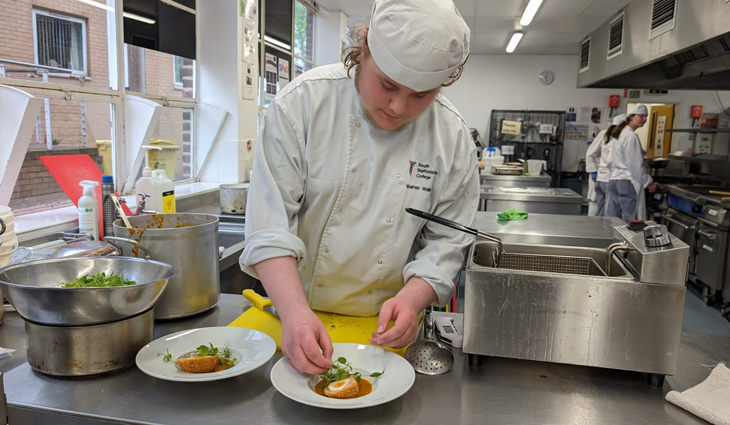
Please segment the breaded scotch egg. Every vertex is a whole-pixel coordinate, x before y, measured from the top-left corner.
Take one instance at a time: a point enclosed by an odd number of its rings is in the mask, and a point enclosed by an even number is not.
[[[214,371],[218,363],[218,356],[196,356],[187,358],[181,357],[177,359],[177,363],[181,371],[191,373],[209,373]]]
[[[345,399],[353,398],[357,396],[359,389],[357,381],[354,377],[350,376],[347,379],[330,383],[324,390],[325,395],[332,398]]]

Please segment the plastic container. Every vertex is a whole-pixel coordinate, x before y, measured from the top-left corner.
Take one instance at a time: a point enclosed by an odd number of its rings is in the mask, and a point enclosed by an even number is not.
[[[95,187],[99,185],[97,181],[83,180],[78,184],[83,187],[83,195],[79,199],[77,206],[78,206],[79,223],[79,233],[83,233],[91,235],[95,240],[99,240],[98,204],[95,194],[96,191]]]
[[[158,213],[176,213],[174,193],[174,183],[166,175],[165,170],[156,170],[152,171],[150,166],[152,150],[153,151],[162,149],[155,146],[144,146],[146,165],[143,169],[143,176],[136,182],[135,191],[137,196],[138,208],[140,208],[141,195],[145,195],[145,204],[144,209]]]
[[[0,206],[0,219],[2,219],[5,224],[5,231],[0,236],[2,243],[0,246],[0,267],[8,266],[12,260],[18,246],[18,240],[14,230],[14,216],[10,207],[6,206]]]
[[[108,175],[112,175],[113,173],[111,140],[95,140],[94,144],[102,158],[102,170],[103,174]]]
[[[169,179],[175,179],[176,167],[176,157],[177,151],[181,148],[174,141],[166,139],[151,139],[149,145],[152,146],[161,148],[161,150],[154,150],[149,152],[149,165],[152,170],[164,170]]]

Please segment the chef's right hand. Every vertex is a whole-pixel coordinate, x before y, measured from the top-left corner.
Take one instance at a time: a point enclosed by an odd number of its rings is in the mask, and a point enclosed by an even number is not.
[[[323,324],[311,310],[305,309],[282,320],[282,331],[281,344],[283,354],[292,365],[300,372],[313,375],[321,374],[332,366],[331,358],[333,353],[333,347],[329,336]]]

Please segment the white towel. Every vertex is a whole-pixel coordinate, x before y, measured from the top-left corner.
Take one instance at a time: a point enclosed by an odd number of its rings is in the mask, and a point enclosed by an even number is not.
[[[11,349],[5,348],[0,347],[0,359],[7,358],[5,357],[9,357],[16,351],[15,349]]]
[[[724,364],[720,363],[713,370],[707,379],[694,387],[683,392],[671,391],[666,395],[666,400],[715,425],[730,425],[730,370]]]

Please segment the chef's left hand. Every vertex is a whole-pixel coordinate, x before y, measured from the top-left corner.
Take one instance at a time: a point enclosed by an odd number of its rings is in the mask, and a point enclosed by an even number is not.
[[[419,277],[413,276],[398,294],[385,302],[381,308],[378,320],[378,327],[369,344],[392,348],[402,348],[413,342],[418,330],[418,313],[436,300],[436,293],[426,281]],[[388,330],[388,326],[391,321],[395,322],[392,328]]]
[[[417,314],[415,308],[406,301],[401,299],[396,296],[386,301],[383,305],[379,314],[378,325],[377,331],[372,334],[371,345],[394,348],[402,348],[414,341],[418,328]],[[394,323],[393,327],[385,331],[392,320]]]

